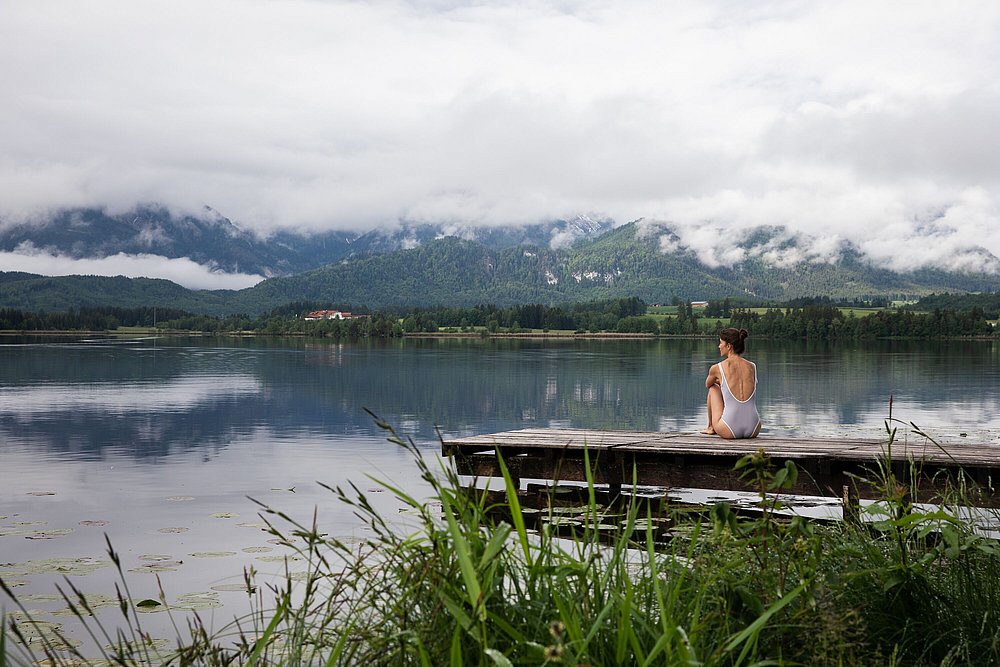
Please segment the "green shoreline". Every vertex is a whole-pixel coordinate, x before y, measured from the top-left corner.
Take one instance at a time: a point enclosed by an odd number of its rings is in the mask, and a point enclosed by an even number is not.
[[[644,333],[590,332],[543,333],[531,332],[510,333],[498,332],[491,333],[471,332],[413,332],[400,334],[394,338],[427,339],[525,339],[548,340],[598,339],[611,340],[713,340],[716,333],[690,334],[660,334]],[[319,340],[343,340],[348,337],[335,338],[302,332],[271,333],[260,331],[238,331],[222,332],[175,330],[124,331],[116,330],[0,330],[0,337],[58,337],[91,336],[129,337],[144,336],[172,337],[181,338],[185,337],[278,338],[309,338]],[[910,341],[914,340],[931,341],[998,341],[996,335],[957,335],[928,337],[916,336],[886,336],[862,339],[788,338],[761,335],[753,337],[757,340],[806,341],[852,344],[862,341]],[[367,338],[362,337],[349,340],[363,340]]]

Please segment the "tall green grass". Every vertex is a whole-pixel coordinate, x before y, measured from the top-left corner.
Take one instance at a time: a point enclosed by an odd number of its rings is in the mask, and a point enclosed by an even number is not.
[[[780,515],[781,493],[794,484],[797,471],[793,464],[776,465],[761,453],[744,458],[738,466],[750,488],[759,491],[763,513],[748,519],[721,503],[704,512],[669,511],[658,517],[652,504],[635,498],[605,504],[591,480],[584,488],[579,508],[567,510],[554,500],[539,513],[522,506],[523,495],[504,468],[504,494],[467,488],[451,467],[428,462],[415,444],[379,421],[390,440],[409,452],[431,492],[420,499],[385,481],[379,483],[409,509],[405,522],[379,514],[359,486],[326,487],[369,527],[371,536],[360,545],[329,538],[316,527],[261,504],[260,511],[275,536],[296,550],[308,565],[305,577],[290,574],[276,586],[257,586],[252,570],[245,577],[254,612],[217,631],[208,632],[196,614],[177,622],[174,647],[153,651],[136,609],[139,604],[166,604],[166,594],[157,601],[133,601],[122,573],[117,623],[99,619],[71,583],[64,595],[90,633],[91,645],[75,648],[51,632],[28,637],[32,622],[23,611],[0,637],[0,665],[27,663],[41,656],[50,664],[295,665],[505,666],[510,665],[1000,665],[1000,549],[946,508],[921,511],[908,505],[888,465],[871,475],[886,489],[885,500],[868,508],[861,524],[822,525]]]

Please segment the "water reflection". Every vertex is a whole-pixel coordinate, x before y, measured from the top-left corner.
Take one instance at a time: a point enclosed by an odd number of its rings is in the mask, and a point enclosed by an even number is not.
[[[59,419],[70,414],[89,411],[98,411],[110,416],[122,417],[130,413],[169,412],[185,412],[221,396],[244,396],[261,393],[261,386],[255,377],[248,375],[198,375],[167,380],[161,383],[147,382],[92,382],[85,387],[69,384],[45,384],[14,386],[0,393],[0,415],[24,419]]]
[[[125,343],[60,341],[50,344],[0,345],[0,548],[7,563],[54,557],[102,557],[105,531],[123,552],[127,568],[142,567],[141,554],[164,554],[188,562],[194,552],[239,552],[240,556],[194,565],[162,577],[171,594],[240,581],[244,566],[281,573],[281,565],[266,566],[244,550],[270,547],[246,496],[255,497],[307,522],[316,507],[323,530],[332,535],[364,534],[350,513],[314,482],[344,485],[355,482],[387,516],[399,516],[389,493],[379,493],[367,475],[376,475],[412,492],[420,486],[410,457],[387,442],[364,408],[370,409],[434,453],[437,426],[446,434],[467,435],[532,426],[695,431],[704,421],[704,377],[717,358],[713,340],[617,341],[413,340],[351,344],[320,341],[251,339],[160,339]],[[761,370],[759,403],[767,434],[878,434],[893,395],[895,415],[936,431],[946,441],[1000,442],[1000,389],[998,345],[987,343],[886,343],[840,346],[757,342],[748,351]],[[23,522],[69,532],[57,539],[31,540],[19,535]],[[138,597],[157,597],[156,578],[143,575],[129,581]],[[113,591],[110,573],[88,575],[87,592]],[[33,578],[26,590],[49,593],[56,576]]]
[[[223,445],[265,427],[276,439],[347,438],[353,434],[379,436],[365,407],[419,439],[434,443],[436,426],[448,434],[464,435],[531,426],[559,426],[653,430],[694,430],[703,420],[703,380],[716,351],[711,341],[572,341],[416,340],[356,344],[297,341],[163,339],[130,345],[75,344],[0,346],[0,434],[8,444],[94,455],[125,445],[136,456],[161,457],[169,452]],[[884,343],[842,346],[757,342],[750,354],[760,365],[759,402],[767,433],[835,433],[879,430],[893,396],[895,415],[925,427],[979,432],[989,440],[1000,425],[1000,383],[996,373],[998,350],[993,343]]]

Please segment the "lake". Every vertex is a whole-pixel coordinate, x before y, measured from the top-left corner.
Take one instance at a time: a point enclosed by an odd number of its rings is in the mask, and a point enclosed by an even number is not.
[[[420,339],[343,343],[294,339],[222,338],[64,339],[4,339],[0,346],[0,577],[13,584],[28,606],[49,616],[65,605],[45,597],[68,571],[86,593],[109,594],[117,577],[106,564],[105,533],[120,552],[134,599],[157,598],[157,574],[170,601],[193,592],[210,626],[221,626],[246,607],[246,594],[239,592],[244,567],[253,566],[264,578],[282,573],[286,552],[263,529],[251,496],[309,523],[315,509],[322,531],[346,539],[364,539],[365,529],[317,480],[335,486],[353,483],[390,516],[400,508],[370,475],[420,492],[411,457],[388,441],[365,410],[369,409],[416,441],[429,458],[438,456],[437,434],[466,435],[529,427],[694,431],[704,424],[704,377],[717,356],[715,340],[600,340]],[[758,401],[764,424],[762,434],[879,437],[893,397],[893,417],[916,423],[949,447],[972,441],[1000,445],[1000,344],[980,341],[911,342],[905,341],[841,344],[751,341],[746,355],[761,368]],[[149,624],[166,638],[172,636],[164,614],[152,615]]]

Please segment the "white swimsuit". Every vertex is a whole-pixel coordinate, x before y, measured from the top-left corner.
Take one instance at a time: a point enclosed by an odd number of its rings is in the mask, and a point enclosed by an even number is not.
[[[722,380],[721,387],[724,403],[723,413],[720,420],[729,428],[735,438],[753,438],[760,424],[760,420],[755,401],[755,397],[757,385],[757,376],[755,363],[747,361],[754,367],[754,391],[745,401],[741,401],[734,396],[729,387],[722,363],[718,364]]]

